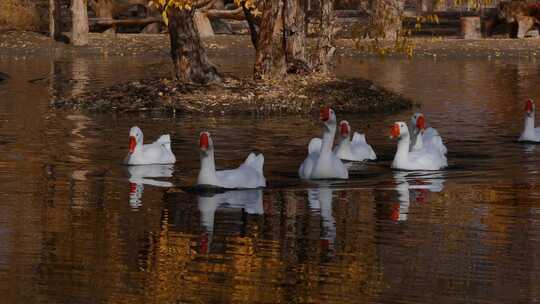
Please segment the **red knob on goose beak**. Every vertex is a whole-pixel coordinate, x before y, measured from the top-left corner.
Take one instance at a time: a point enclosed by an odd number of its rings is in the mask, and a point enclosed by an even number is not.
[[[397,138],[400,136],[400,128],[398,124],[394,124],[391,129],[390,134],[390,136],[392,139]]]
[[[421,130],[424,130],[425,128],[425,119],[423,115],[420,115],[417,119],[416,123],[416,127]]]
[[[205,151],[207,150],[209,146],[209,142],[208,133],[204,132],[200,134],[200,137],[199,146],[201,150]]]
[[[534,109],[534,104],[532,100],[533,99],[528,99],[526,102],[525,108],[525,112],[530,113],[532,113]]]
[[[133,153],[137,143],[136,138],[134,136],[130,136],[129,145],[129,152],[132,153]]]
[[[347,137],[349,133],[349,127],[347,123],[345,122],[341,122],[340,127],[340,133],[342,137]]]
[[[320,112],[320,117],[321,121],[325,122],[329,120],[330,118],[330,108],[327,106],[326,106],[322,108]]]
[[[202,233],[200,239],[200,253],[205,254],[207,254],[209,249],[209,238],[208,233]]]

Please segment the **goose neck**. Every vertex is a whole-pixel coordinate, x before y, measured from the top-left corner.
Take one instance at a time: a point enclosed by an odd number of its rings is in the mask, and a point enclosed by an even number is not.
[[[335,124],[329,123],[331,124],[325,124],[322,142],[321,153],[322,154],[331,153],[332,151],[332,147],[335,135],[336,128]]]

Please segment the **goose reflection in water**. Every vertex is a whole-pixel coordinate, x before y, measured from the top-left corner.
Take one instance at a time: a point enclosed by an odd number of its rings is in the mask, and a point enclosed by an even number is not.
[[[144,190],[144,184],[159,187],[174,187],[171,182],[152,179],[155,178],[171,178],[174,170],[173,165],[142,165],[140,166],[129,166],[127,167],[130,177],[129,176],[130,187],[129,202],[132,209],[136,210],[142,206],[142,197]]]
[[[309,206],[312,211],[316,212],[320,212],[322,220],[322,227],[323,229],[321,237],[321,247],[327,251],[333,251],[336,237],[336,222],[332,214],[332,197],[333,193],[332,189],[327,186],[323,185],[319,188],[308,189],[308,196]]]
[[[445,186],[443,184],[445,180],[443,172],[422,171],[418,172],[409,172],[401,171],[394,173],[394,178],[396,182],[396,190],[398,193],[399,204],[393,204],[391,216],[392,220],[397,221],[406,221],[408,217],[410,203],[425,203],[427,192],[441,192]]]
[[[202,233],[200,243],[200,252],[205,254],[209,252],[210,246],[214,232],[214,219],[216,210],[222,207],[242,209],[245,213],[253,215],[260,215],[264,214],[262,189],[251,189],[249,190],[237,190],[216,194],[198,195],[198,208],[200,212],[200,221],[205,231]]]

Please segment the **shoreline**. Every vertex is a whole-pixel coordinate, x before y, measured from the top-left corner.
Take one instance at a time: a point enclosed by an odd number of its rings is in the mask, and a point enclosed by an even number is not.
[[[291,75],[282,80],[267,82],[254,81],[250,75],[240,73],[233,76],[225,75],[222,83],[204,86],[192,84],[181,84],[169,78],[151,78],[117,84],[99,91],[84,93],[71,98],[53,100],[49,105],[53,108],[80,111],[121,113],[128,112],[164,111],[198,114],[253,114],[257,115],[280,114],[306,114],[314,111],[324,104],[333,106],[337,112],[364,113],[390,113],[418,106],[413,101],[376,85],[365,79],[340,79],[331,76],[323,77],[316,75],[301,76]],[[0,56],[23,56],[59,54],[67,58],[76,58],[82,56],[97,60],[109,56],[131,56],[136,59],[151,58],[167,60],[169,56],[169,45],[168,36],[163,34],[90,34],[90,45],[86,47],[75,47],[59,42],[53,42],[43,34],[13,31],[0,33]],[[412,58],[520,58],[524,57],[534,59],[540,56],[540,39],[487,39],[477,40],[412,38],[415,48]],[[227,58],[253,58],[254,53],[248,35],[217,35],[204,40],[209,57],[212,61]],[[371,41],[361,41],[358,46],[353,39],[337,39],[336,44],[336,60],[343,58],[376,58],[382,56],[360,50],[369,45]],[[386,58],[408,58],[404,53],[389,53]]]

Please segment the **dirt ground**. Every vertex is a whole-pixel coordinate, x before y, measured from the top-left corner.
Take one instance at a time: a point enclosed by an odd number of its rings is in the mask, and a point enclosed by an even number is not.
[[[53,42],[46,36],[38,33],[18,31],[0,32],[0,54],[8,54],[13,53],[17,55],[48,51],[52,48],[61,48],[74,54],[101,54],[125,56],[132,56],[157,53],[167,55],[169,51],[169,43],[168,36],[164,34],[108,34],[90,33],[90,45],[86,47],[74,47],[61,42]],[[446,38],[435,37],[431,38],[411,38],[414,48],[413,57],[470,57],[479,58],[502,57],[540,57],[540,38],[512,39],[503,38],[472,40],[466,40],[455,38]],[[216,36],[204,39],[209,53],[211,55],[221,50],[234,51],[253,52],[249,37],[245,35],[216,35]],[[336,43],[337,49],[337,56],[367,57],[372,56],[379,56],[379,54],[362,51],[367,46],[373,41],[363,40],[359,41],[352,39],[338,39]],[[401,53],[392,53],[385,56],[407,57]],[[393,43],[389,42],[381,45]]]

